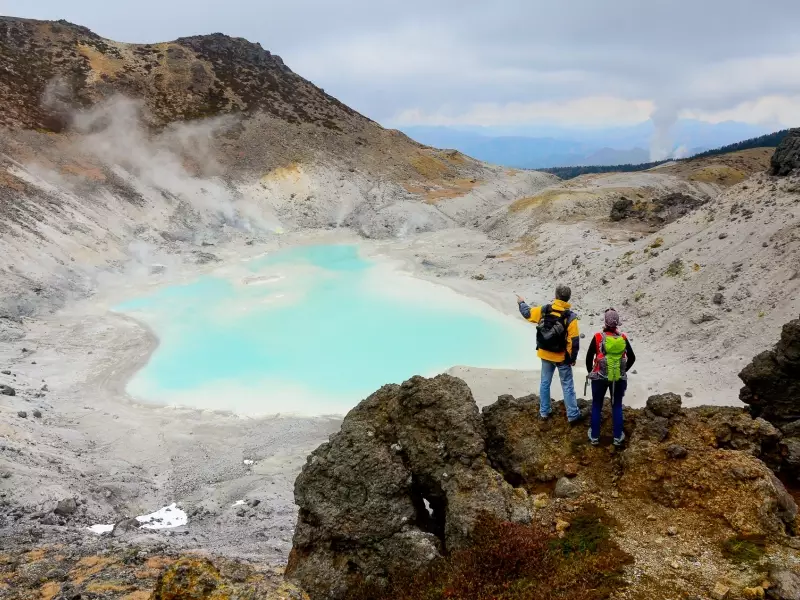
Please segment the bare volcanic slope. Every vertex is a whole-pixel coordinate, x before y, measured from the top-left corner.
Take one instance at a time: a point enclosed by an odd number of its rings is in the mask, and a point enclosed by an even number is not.
[[[0,122],[5,125],[61,131],[65,125],[52,104],[31,102],[31,97],[42,98],[54,79],[60,79],[59,99],[80,107],[88,107],[111,95],[122,93],[145,99],[154,124],[212,116],[227,112],[251,113],[261,111],[292,123],[311,123],[340,131],[345,121],[366,125],[367,120],[289,69],[279,57],[248,41],[219,34],[182,38],[170,43],[147,45],[122,44],[103,39],[86,28],[65,22],[43,22],[3,17],[0,51],[5,63],[9,65],[0,82],[5,110]]]
[[[413,173],[414,157],[424,156],[423,147],[398,132],[386,130],[350,108],[289,69],[280,58],[255,43],[219,34],[181,38],[172,42],[141,45],[120,43],[102,38],[86,28],[63,21],[49,22],[0,17],[0,59],[5,67],[0,73],[0,127],[58,133],[72,128],[77,114],[120,95],[143,102],[142,118],[150,128],[162,128],[172,123],[226,115],[242,117],[247,125],[233,130],[221,149],[220,161],[239,167],[262,168],[301,158],[313,151],[325,150],[358,163],[390,171],[403,165],[406,178],[426,178],[427,173]],[[439,166],[437,175],[454,177],[468,161],[460,155],[452,162],[442,153],[444,160]],[[260,136],[261,144],[252,144],[255,135]],[[369,161],[365,158],[377,155],[381,160]]]

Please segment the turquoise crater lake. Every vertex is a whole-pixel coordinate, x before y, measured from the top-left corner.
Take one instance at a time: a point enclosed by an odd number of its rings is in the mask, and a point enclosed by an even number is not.
[[[534,332],[530,325],[444,287],[403,274],[387,263],[363,258],[355,245],[297,246],[263,256],[236,267],[224,268],[185,284],[162,288],[148,296],[130,300],[114,308],[149,325],[161,341],[148,362],[128,383],[128,392],[137,399],[159,404],[174,404],[205,409],[228,410],[247,415],[286,414],[342,414],[383,384],[400,382],[415,374],[432,375],[457,365],[491,368],[532,368]]]

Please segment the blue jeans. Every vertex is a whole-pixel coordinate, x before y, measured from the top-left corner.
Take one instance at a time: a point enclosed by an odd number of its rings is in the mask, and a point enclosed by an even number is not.
[[[540,414],[543,418],[549,416],[551,409],[551,398],[550,391],[552,379],[556,368],[558,368],[568,420],[572,421],[580,417],[580,411],[577,405],[577,400],[574,385],[572,369],[571,365],[567,364],[559,364],[546,360],[542,359],[540,394]]]
[[[592,439],[599,439],[603,405],[606,392],[612,385],[609,381],[601,380],[592,380],[591,384],[592,388],[592,404],[591,427],[590,434]],[[613,383],[612,413],[612,421],[613,435],[615,439],[619,439],[622,435],[623,431],[623,410],[622,401],[626,390],[627,384],[627,380],[621,380]]]

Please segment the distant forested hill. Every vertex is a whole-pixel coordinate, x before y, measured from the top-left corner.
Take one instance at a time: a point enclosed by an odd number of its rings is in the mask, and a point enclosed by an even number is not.
[[[699,158],[754,148],[765,147],[777,147],[781,141],[785,138],[789,131],[789,128],[776,132],[745,140],[737,143],[731,144],[715,149],[709,150],[695,155],[691,158]]]
[[[616,172],[630,172],[646,170],[668,162],[674,159],[636,164],[627,164],[608,166],[588,166],[558,167],[538,169],[542,171],[554,174],[563,179],[570,179],[585,174],[590,174]],[[780,131],[756,137],[703,152],[684,159],[679,159],[674,162],[680,162],[688,160],[718,155],[760,147],[776,147],[788,133],[789,129]]]

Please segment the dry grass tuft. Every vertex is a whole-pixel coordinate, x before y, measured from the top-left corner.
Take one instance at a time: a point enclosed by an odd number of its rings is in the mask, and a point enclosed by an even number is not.
[[[395,581],[386,589],[375,589],[365,586],[352,593],[348,600],[520,600],[534,598],[547,598],[553,600],[604,600],[625,585],[621,577],[623,568],[632,562],[632,558],[611,541],[609,517],[597,507],[587,507],[573,517],[570,528],[562,539],[539,524],[528,526],[501,521],[485,515],[478,523],[472,548],[455,552],[433,563],[425,572],[410,574]]]
[[[88,59],[91,72],[88,76],[87,83],[94,83],[102,79],[103,76],[110,77],[114,77],[123,70],[125,65],[123,60],[119,58],[108,56],[94,47],[83,43],[77,43],[77,49],[79,53]]]
[[[740,182],[746,178],[746,174],[736,168],[724,165],[711,165],[699,168],[691,172],[687,180],[710,183],[715,183],[724,186],[730,186]]]
[[[410,162],[411,166],[422,176],[428,179],[436,179],[441,178],[450,173],[450,167],[440,159],[426,154],[421,154],[411,157]]]

